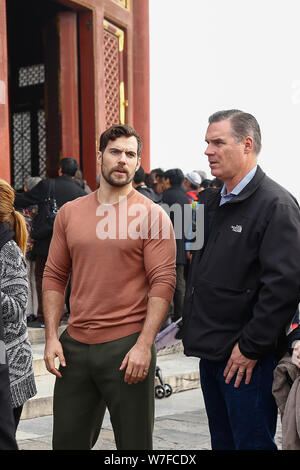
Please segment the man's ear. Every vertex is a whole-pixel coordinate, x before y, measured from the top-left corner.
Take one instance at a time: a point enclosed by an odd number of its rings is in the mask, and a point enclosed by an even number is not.
[[[58,170],[58,176],[62,176],[63,175],[62,170],[60,167]]]
[[[98,151],[97,153],[97,157],[96,160],[97,158],[97,163],[100,163],[101,161],[102,156],[102,152]]]
[[[245,147],[245,153],[249,154],[250,153],[254,150],[254,145],[253,138],[249,136],[248,135],[245,139],[244,143]]]
[[[136,171],[140,168],[141,164],[141,159],[142,158],[138,157],[137,164],[135,171]]]

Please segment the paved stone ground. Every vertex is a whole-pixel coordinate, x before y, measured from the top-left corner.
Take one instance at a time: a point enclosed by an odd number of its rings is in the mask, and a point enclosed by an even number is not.
[[[160,400],[156,400],[156,416],[154,434],[154,450],[207,450],[211,449],[206,415],[204,407],[202,395],[200,389],[196,389],[174,394],[171,397]],[[52,416],[44,417],[21,421],[18,429],[17,438],[20,450],[51,450]],[[104,420],[103,427],[99,439],[94,448],[96,450],[116,450],[114,439],[108,415],[106,415]],[[279,449],[281,448],[281,430],[280,419],[278,419],[278,426],[276,438]]]

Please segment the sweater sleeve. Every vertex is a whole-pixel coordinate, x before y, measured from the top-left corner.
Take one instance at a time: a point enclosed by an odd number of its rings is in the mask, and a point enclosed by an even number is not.
[[[66,203],[59,211],[55,219],[53,232],[47,260],[45,267],[43,278],[42,290],[52,290],[64,293],[68,281],[71,268],[71,259],[69,249],[66,238],[65,227],[67,218],[66,213]]]
[[[176,278],[176,248],[174,232],[171,222],[168,216],[160,207],[156,205],[152,209],[148,224],[148,236],[144,242],[144,264],[148,281],[150,286],[149,297],[160,297],[171,301],[174,293]]]
[[[11,323],[18,323],[23,319],[26,314],[26,308],[28,297],[28,286],[26,264],[22,253],[20,249],[13,240],[3,246],[0,257],[1,263],[1,296],[3,320],[5,326]]]

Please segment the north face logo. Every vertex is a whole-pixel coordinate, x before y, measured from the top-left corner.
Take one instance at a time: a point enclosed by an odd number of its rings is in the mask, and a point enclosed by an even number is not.
[[[240,225],[232,225],[231,228],[231,230],[235,232],[240,233],[242,232],[242,226]]]

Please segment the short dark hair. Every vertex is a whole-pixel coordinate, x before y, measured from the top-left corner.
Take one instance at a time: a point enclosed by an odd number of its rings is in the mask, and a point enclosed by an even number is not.
[[[217,178],[214,178],[211,182],[211,187],[214,187],[219,188],[223,187],[224,184],[223,181]]]
[[[79,167],[78,164],[78,163],[74,158],[68,157],[60,160],[59,164],[59,168],[61,168],[63,174],[65,175],[74,176]]]
[[[156,177],[161,181],[164,176],[164,172],[161,168],[158,168],[151,170],[150,175],[155,174],[155,178]]]
[[[172,186],[179,186],[183,183],[184,179],[184,175],[181,169],[177,168],[176,169],[172,169],[168,170],[164,173],[164,177],[165,179],[169,179],[171,187]]]
[[[145,176],[144,181],[147,187],[151,187],[151,177],[150,173],[145,173]]]
[[[144,170],[141,165],[138,170],[135,173],[134,177],[134,181],[137,185],[138,184],[145,182],[145,174]]]
[[[211,187],[212,180],[208,179],[205,179],[201,182],[200,187],[203,187],[205,189],[209,187]]]
[[[134,136],[137,140],[138,145],[137,152],[137,156],[140,157],[142,149],[142,142],[141,138],[137,132],[131,126],[127,125],[113,125],[101,134],[99,148],[100,152],[104,152],[107,146],[109,141],[114,141],[118,138],[123,136],[128,137]]]
[[[209,124],[212,124],[214,122],[219,122],[223,120],[229,120],[231,124],[232,135],[238,143],[248,136],[252,137],[254,146],[254,150],[257,156],[261,149],[261,134],[260,127],[255,117],[252,115],[236,109],[219,111],[209,117]]]

